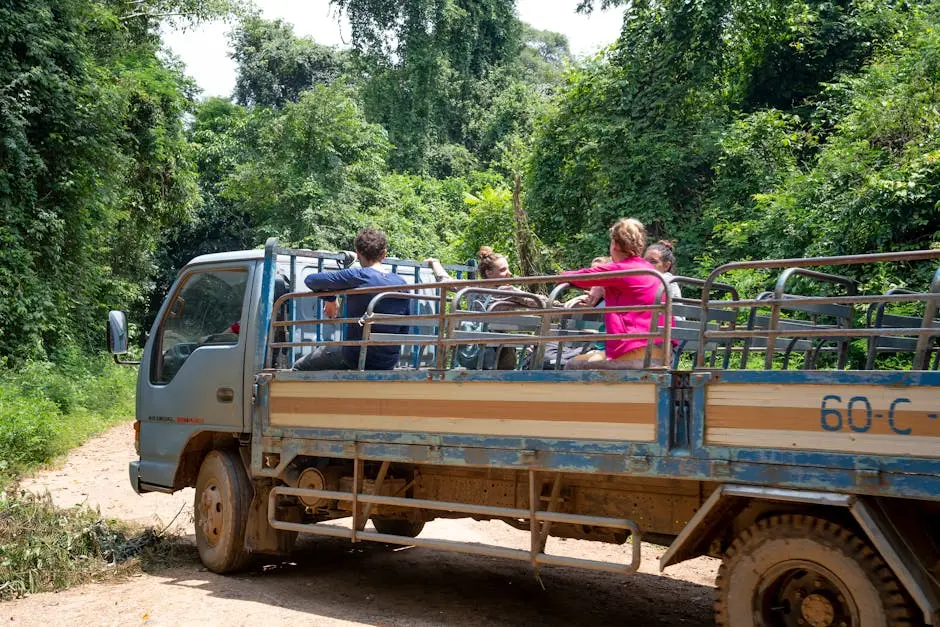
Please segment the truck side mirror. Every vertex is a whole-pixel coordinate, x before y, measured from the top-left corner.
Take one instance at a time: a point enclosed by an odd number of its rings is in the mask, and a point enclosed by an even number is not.
[[[127,353],[128,348],[127,327],[126,316],[123,311],[113,310],[109,312],[107,328],[108,332],[108,349],[111,354],[118,355]]]
[[[121,360],[118,356],[128,353],[128,336],[126,316],[123,311],[113,310],[109,312],[107,327],[107,334],[108,350],[114,357],[116,363],[124,365],[135,365],[140,362],[127,361]]]

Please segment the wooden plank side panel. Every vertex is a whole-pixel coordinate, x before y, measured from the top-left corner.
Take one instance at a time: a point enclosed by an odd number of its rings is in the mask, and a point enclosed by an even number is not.
[[[940,457],[940,395],[934,387],[920,388],[860,385],[824,385],[718,384],[708,386],[705,419],[705,444],[744,447],[819,450],[854,453]]]
[[[656,405],[656,385],[652,383],[619,383],[461,382],[437,381],[417,382],[351,381],[276,381],[271,383],[270,406],[270,425],[278,427],[424,432],[483,435],[610,440],[651,441],[655,438]]]

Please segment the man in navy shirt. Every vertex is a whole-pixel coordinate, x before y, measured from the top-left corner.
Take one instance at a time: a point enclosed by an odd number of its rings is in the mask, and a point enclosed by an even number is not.
[[[332,291],[364,287],[395,286],[407,284],[400,276],[382,271],[381,266],[387,250],[387,239],[384,233],[372,228],[365,228],[356,236],[355,247],[361,267],[336,271],[310,274],[305,279],[305,283],[311,291]],[[330,347],[317,347],[309,354],[298,360],[293,366],[293,370],[337,370],[358,369],[360,347],[356,346]],[[365,368],[371,370],[392,370],[399,360],[400,346],[372,346],[367,351]],[[346,317],[353,318],[362,316],[377,293],[346,296]],[[407,315],[409,311],[409,300],[397,298],[385,298],[375,309],[376,313]],[[407,333],[407,325],[376,324],[371,327],[375,333]],[[343,335],[343,340],[361,340],[363,328],[357,324],[345,324]],[[324,312],[327,317],[337,318],[338,306],[335,296],[324,296]]]

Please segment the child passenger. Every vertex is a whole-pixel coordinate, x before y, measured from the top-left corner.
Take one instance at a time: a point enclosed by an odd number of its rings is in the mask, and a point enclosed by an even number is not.
[[[572,285],[585,289],[602,286],[607,307],[653,305],[662,283],[653,274],[640,274],[596,279],[591,276],[598,273],[636,269],[653,270],[653,266],[642,257],[646,244],[646,232],[642,223],[632,218],[621,218],[610,229],[610,254],[612,261],[577,270],[564,272]],[[591,368],[584,362],[616,361],[626,368],[638,368],[642,366],[648,340],[643,338],[608,339],[603,350],[590,351],[570,361],[568,367]],[[652,310],[623,312],[605,313],[606,332],[611,334],[650,333]],[[662,338],[656,338],[651,353],[651,366],[657,366],[663,363]]]

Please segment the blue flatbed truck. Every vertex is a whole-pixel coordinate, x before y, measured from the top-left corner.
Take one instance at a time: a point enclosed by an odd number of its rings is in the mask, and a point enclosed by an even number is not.
[[[557,285],[550,298],[532,290],[533,306],[516,310],[490,306],[505,280],[477,280],[471,267],[456,268],[457,281],[435,284],[420,263],[387,259],[387,269],[407,278],[403,290],[371,289],[374,305],[384,298],[408,298],[413,304],[406,336],[378,332],[374,325],[393,317],[370,309],[360,318],[323,319],[321,299],[302,288],[306,273],[346,267],[351,257],[280,248],[272,238],[264,249],[199,256],[181,270],[154,323],[140,362],[135,430],[139,460],[130,463],[130,482],[138,494],[195,488],[195,529],[200,558],[209,570],[225,574],[244,567],[253,554],[287,554],[298,532],[418,546],[526,560],[535,568],[560,564],[624,574],[638,569],[643,538],[668,546],[661,568],[704,554],[720,558],[714,617],[719,625],[883,625],[940,624],[940,321],[940,270],[921,289],[859,295],[854,281],[829,271],[856,264],[895,263],[936,269],[940,250],[722,265],[704,280],[676,277],[686,290],[701,290],[701,299],[670,299],[663,276],[655,273],[664,286],[648,337],[664,340],[666,365],[630,370],[563,370],[559,350],[617,336],[597,332],[597,310],[555,307],[554,300],[568,289],[562,276],[514,279],[516,286]],[[401,345],[401,361],[393,371],[291,371],[289,365],[312,347]],[[497,520],[531,532],[530,550],[419,537],[424,523],[439,516]],[[545,548],[549,536],[624,544],[624,560],[610,563],[550,554]],[[746,299],[719,278],[738,268],[779,274],[774,289]],[[109,315],[109,341],[116,360],[127,351],[127,323],[121,311]],[[473,352],[509,350],[517,362],[513,370],[488,370]],[[342,324],[362,324],[362,340],[343,340]],[[347,518],[347,527],[321,523]],[[661,315],[677,322],[658,327]]]

